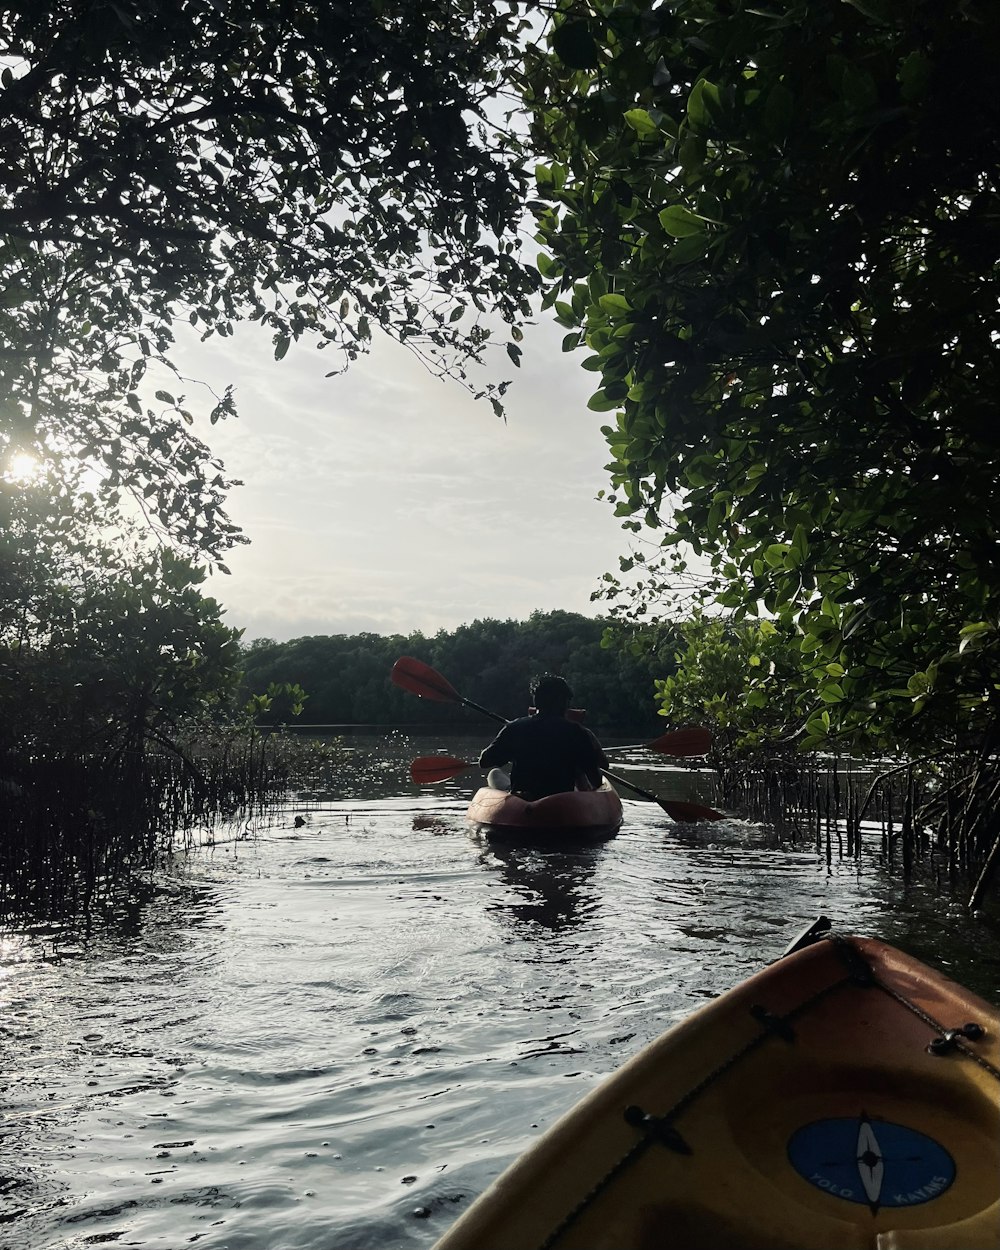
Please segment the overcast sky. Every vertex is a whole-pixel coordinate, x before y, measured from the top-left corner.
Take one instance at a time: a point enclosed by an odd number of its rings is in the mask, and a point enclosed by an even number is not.
[[[608,486],[608,449],[599,428],[610,419],[585,407],[597,379],[579,367],[585,352],[561,353],[562,329],[544,317],[526,330],[521,370],[509,366],[502,345],[496,348],[494,378],[513,377],[506,399],[507,423],[497,419],[487,401],[476,402],[456,383],[435,379],[404,349],[383,338],[341,377],[323,377],[337,362],[304,339],[280,363],[274,362],[268,335],[247,324],[231,339],[212,341],[181,359],[187,373],[221,388],[233,381],[240,417],[212,428],[200,421],[196,430],[244,484],[232,492],[229,511],[252,543],[229,554],[230,577],[214,574],[204,589],[226,607],[226,622],[255,636],[283,640],[308,634],[434,631],[485,617],[525,619],[534,609],[598,612],[588,598],[606,570],[616,570],[630,538],[596,492]],[[187,385],[188,400],[197,401],[197,387]]]

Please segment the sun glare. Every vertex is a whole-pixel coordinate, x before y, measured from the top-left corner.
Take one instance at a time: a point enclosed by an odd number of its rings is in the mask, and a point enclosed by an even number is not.
[[[16,452],[10,458],[7,470],[4,475],[8,481],[25,484],[35,480],[40,476],[42,469],[41,462],[32,454],[25,452]]]

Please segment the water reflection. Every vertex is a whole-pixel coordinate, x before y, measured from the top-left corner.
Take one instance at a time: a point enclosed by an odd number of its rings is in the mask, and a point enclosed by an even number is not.
[[[0,945],[0,1242],[5,1250],[61,1250],[103,1244],[165,1250],[196,1242],[200,1250],[426,1249],[474,1193],[597,1080],[670,1024],[781,953],[790,938],[822,910],[846,929],[888,938],[989,995],[998,967],[998,936],[926,885],[904,891],[869,860],[828,864],[806,846],[775,851],[769,830],[737,821],[675,826],[655,804],[628,802],[620,836],[593,848],[549,850],[488,842],[465,822],[474,777],[422,790],[409,784],[407,761],[443,745],[425,740],[393,744],[382,761],[359,750],[359,770],[287,806],[256,839],[178,859],[141,881],[117,909],[15,935]],[[647,788],[689,798],[683,778],[663,772]],[[447,753],[470,759],[477,743],[447,742]]]
[[[412,828],[415,833],[430,833],[437,836],[454,833],[454,823],[448,819],[444,813],[419,813],[413,817]]]
[[[558,932],[586,921],[600,904],[592,882],[604,846],[593,846],[576,851],[518,846],[481,835],[475,836],[487,846],[482,863],[499,867],[499,879],[519,901],[506,900],[489,904],[489,911],[510,926],[519,937],[532,937],[538,928]]]

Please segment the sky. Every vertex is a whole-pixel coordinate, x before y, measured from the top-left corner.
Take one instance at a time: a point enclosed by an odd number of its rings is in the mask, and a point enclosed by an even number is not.
[[[434,378],[407,350],[383,337],[342,376],[324,377],[337,362],[305,339],[294,345],[282,362],[274,362],[269,333],[246,323],[234,335],[174,353],[186,376],[210,382],[218,392],[233,382],[240,417],[211,427],[203,417],[195,430],[243,484],[231,492],[228,512],[251,541],[225,558],[232,575],[213,574],[203,589],[226,608],[225,623],[245,630],[245,639],[268,637],[281,641],[310,634],[435,632],[485,617],[525,619],[532,611],[561,609],[595,615],[601,608],[589,600],[604,571],[616,571],[631,538],[596,492],[609,487],[609,452],[600,428],[613,414],[591,412],[586,405],[597,379],[579,367],[586,352],[561,353],[562,329],[542,313],[537,325],[526,328],[521,369],[509,365],[500,337],[493,366],[474,381],[513,378],[506,396],[507,423],[497,418],[487,400],[477,402],[456,382]],[[184,389],[193,410],[210,408],[190,382]]]

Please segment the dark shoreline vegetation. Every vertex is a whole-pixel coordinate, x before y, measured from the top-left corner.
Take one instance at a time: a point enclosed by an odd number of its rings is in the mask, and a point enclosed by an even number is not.
[[[337,787],[357,761],[350,746],[350,727],[383,728],[390,755],[400,726],[416,731],[492,732],[477,714],[408,695],[388,679],[392,664],[402,653],[423,657],[481,702],[511,717],[524,714],[531,679],[545,671],[563,671],[588,705],[588,723],[603,735],[627,734],[638,742],[663,730],[655,704],[669,708],[672,722],[711,725],[716,740],[710,759],[723,805],[743,816],[773,824],[780,842],[812,844],[825,857],[880,864],[906,882],[919,877],[979,908],[988,893],[997,854],[994,810],[970,801],[970,782],[994,795],[999,781],[996,762],[945,749],[931,759],[821,754],[758,739],[762,724],[782,709],[746,706],[727,650],[723,664],[705,652],[705,637],[718,644],[717,622],[679,627],[663,622],[639,630],[566,612],[535,613],[526,621],[480,621],[438,634],[313,636],[282,643],[263,639],[229,652],[232,667],[211,705],[173,725],[164,712],[171,704],[169,683],[160,687],[162,707],[147,697],[143,723],[126,719],[130,698],[117,713],[102,703],[105,750],[83,750],[95,727],[79,714],[60,719],[65,732],[47,749],[38,721],[20,749],[10,733],[0,775],[0,919],[8,924],[99,913],[166,858],[221,841],[253,840],[255,820],[267,818],[292,792]],[[76,743],[65,733],[66,720],[89,727]],[[331,739],[331,725],[347,732]]]
[[[590,723],[602,729],[656,733],[653,682],[666,661],[652,652],[634,654],[601,645],[607,623],[567,612],[535,613],[527,622],[483,620],[432,636],[319,636],[279,643],[263,640],[240,647],[237,632],[221,626],[218,605],[193,593],[191,568],[167,560],[163,585],[144,582],[104,603],[90,600],[90,627],[69,645],[12,649],[0,669],[0,697],[6,712],[0,736],[0,916],[49,916],[87,909],[166,857],[220,837],[251,837],[241,831],[293,789],[311,786],[321,775],[332,785],[346,750],[339,741],[283,730],[287,726],[380,724],[390,738],[396,725],[441,729],[479,723],[452,706],[415,699],[392,685],[388,675],[398,655],[414,651],[442,665],[510,717],[525,714],[531,678],[548,670],[564,672],[588,698]],[[110,619],[124,602],[124,619]]]
[[[863,864],[878,863],[906,884],[915,878],[931,881],[937,889],[964,898],[970,912],[985,904],[996,873],[998,850],[995,822],[963,798],[973,760],[943,758],[930,766],[906,762],[810,758],[756,752],[750,756],[721,766],[720,789],[725,804],[753,818],[773,824],[780,839],[812,845],[827,861],[852,859],[861,871]],[[994,766],[992,794],[1000,782]]]
[[[388,681],[392,665],[402,655],[412,655],[444,673],[461,689],[475,690],[476,701],[510,719],[527,714],[532,680],[549,671],[565,676],[596,732],[642,732],[663,729],[656,713],[655,682],[675,672],[680,634],[669,622],[645,632],[645,647],[633,649],[612,642],[607,620],[564,611],[534,612],[526,621],[483,619],[429,636],[419,632],[386,636],[373,634],[312,636],[285,641],[255,640],[243,649],[241,690],[246,699],[272,686],[300,688],[308,695],[295,722],[300,725],[442,725],[456,722],[474,725],[482,720],[449,704],[418,699]],[[287,713],[288,695],[279,696],[273,715]]]
[[[294,785],[303,786],[324,778],[344,757],[340,742],[302,740],[278,730],[206,726],[176,751],[155,750],[102,756],[40,755],[19,758],[8,756],[0,767],[0,926],[14,926],[98,916],[128,902],[140,881],[159,865],[196,848],[255,839],[255,821],[266,817]]]

